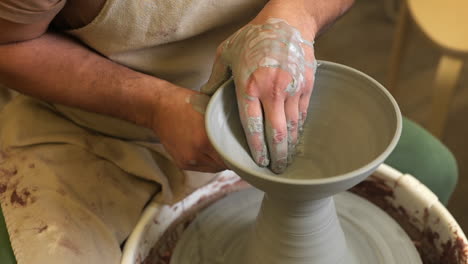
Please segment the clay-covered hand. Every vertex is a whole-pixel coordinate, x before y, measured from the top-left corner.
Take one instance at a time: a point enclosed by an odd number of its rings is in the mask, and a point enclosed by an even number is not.
[[[217,172],[227,169],[222,160],[210,143],[205,130],[204,113],[209,100],[208,96],[192,90],[175,86],[168,89],[168,93],[163,95],[163,99],[166,103],[158,105],[158,111],[155,111],[152,123],[152,127],[159,139],[178,167],[187,170],[207,172]]]
[[[269,18],[260,24],[248,24],[227,39],[219,46],[217,56],[210,79],[202,89],[204,93],[211,94],[232,75],[235,83],[240,117],[253,159],[260,166],[265,167],[269,165],[271,170],[276,173],[283,172],[293,159],[300,132],[306,118],[309,101],[313,87],[316,64],[313,47],[313,40],[304,39],[300,31],[283,19]]]

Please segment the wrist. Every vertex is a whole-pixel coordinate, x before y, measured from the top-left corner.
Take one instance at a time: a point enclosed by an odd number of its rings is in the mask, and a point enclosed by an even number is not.
[[[157,136],[168,124],[175,115],[184,114],[184,106],[187,102],[186,98],[189,98],[191,93],[194,93],[194,91],[184,88],[163,80],[159,80],[158,86],[151,90],[149,95],[144,102],[142,109],[146,112],[143,126],[153,129]]]
[[[273,13],[273,17],[282,18],[292,25],[299,29],[303,34],[304,38],[308,38],[312,40],[319,35],[331,25],[337,19],[349,10],[353,4],[355,0],[316,0],[312,1],[294,0],[270,0],[259,14],[259,16],[268,16],[268,13]]]
[[[290,25],[298,29],[301,33],[304,39],[313,42],[319,30],[317,20],[317,18],[306,11],[303,1],[279,0],[270,0],[264,7],[260,13],[251,21],[251,24],[262,24],[270,18],[276,18],[284,20]]]

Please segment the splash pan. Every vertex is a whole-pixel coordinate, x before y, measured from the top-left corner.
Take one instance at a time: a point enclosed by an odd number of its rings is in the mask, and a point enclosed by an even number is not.
[[[411,175],[403,174],[385,165],[381,165],[375,173],[339,198],[335,199],[340,222],[347,214],[341,200],[351,197],[365,203],[371,203],[393,220],[404,231],[403,235],[408,237],[417,251],[421,262],[425,264],[439,263],[450,264],[465,264],[468,260],[468,243],[464,234],[454,219],[446,209],[437,199],[435,195]],[[208,211],[224,198],[229,198],[243,191],[252,195],[248,200],[254,196],[253,188],[231,172],[226,172],[215,181],[197,191],[177,204],[170,206],[153,203],[148,206],[143,216],[126,244],[121,264],[170,264],[175,249],[199,216]],[[347,237],[346,224],[342,222]],[[189,263],[205,263],[193,261]],[[405,251],[399,250],[398,254]]]

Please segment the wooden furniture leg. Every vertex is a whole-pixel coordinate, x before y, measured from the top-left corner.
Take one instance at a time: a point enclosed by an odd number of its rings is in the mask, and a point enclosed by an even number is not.
[[[450,103],[456,86],[458,82],[459,77],[463,64],[463,60],[451,56],[443,55],[439,61],[433,85],[432,112],[428,126],[429,131],[434,135],[439,138],[442,136],[443,131],[446,121],[450,106]]]
[[[397,86],[398,74],[400,69],[400,65],[403,57],[407,42],[407,37],[410,25],[409,13],[407,7],[406,1],[403,0],[401,4],[396,27],[394,35],[391,53],[386,87],[392,94],[395,98],[397,95]]]

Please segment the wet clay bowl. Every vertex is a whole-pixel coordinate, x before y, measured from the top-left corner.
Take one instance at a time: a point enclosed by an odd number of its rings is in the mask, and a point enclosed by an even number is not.
[[[414,243],[424,264],[468,264],[468,243],[465,235],[458,224],[452,216],[431,191],[411,175],[401,173],[384,164],[382,164],[372,175],[354,187],[350,191],[366,199],[376,205],[392,217],[405,231]],[[122,264],[166,264],[170,263],[172,252],[179,239],[194,218],[205,208],[231,194],[244,189],[253,188],[231,171],[225,171],[216,180],[194,192],[178,203],[171,206],[152,202],[147,206],[138,223],[126,243],[123,251]]]
[[[401,116],[397,103],[383,86],[365,74],[349,67],[331,62],[320,61],[313,91],[308,110],[308,116],[294,162],[280,175],[275,174],[268,169],[257,166],[251,157],[240,121],[233,82],[227,82],[212,96],[206,112],[206,128],[208,136],[215,149],[223,158],[228,166],[245,180],[257,188],[267,193],[283,194],[285,199],[320,199],[347,190],[372,173],[392,151],[398,141],[401,131]]]
[[[207,230],[217,226],[223,226],[227,228],[208,234],[191,231],[174,255],[172,264],[183,264],[189,259],[197,258],[197,252],[202,252],[199,258],[208,263],[222,262],[228,264],[238,263],[255,264],[299,264],[308,263],[325,264],[376,263],[387,264],[393,261],[413,264],[418,255],[413,248],[404,261],[397,256],[391,245],[402,244],[412,246],[408,238],[393,236],[394,232],[384,229],[364,233],[355,231],[362,222],[350,215],[345,229],[337,216],[333,195],[343,192],[365,179],[379,166],[395,147],[401,132],[401,116],[397,103],[383,86],[365,74],[349,67],[320,60],[304,126],[293,163],[282,174],[275,174],[268,168],[257,166],[251,157],[239,116],[234,83],[228,82],[221,86],[211,98],[205,114],[207,136],[227,165],[243,179],[266,194],[258,196],[247,192],[233,198],[232,204],[240,204],[247,201],[252,206],[239,211],[229,202],[212,217],[207,215],[207,219],[213,219]],[[194,252],[193,241],[200,237],[212,237]],[[204,251],[221,252],[207,259]],[[360,218],[365,218],[370,209],[363,209]],[[260,211],[255,210],[261,200]],[[361,227],[367,230],[370,223]],[[353,212],[362,210],[354,207]],[[226,215],[221,216],[219,211],[223,211]],[[361,242],[372,240],[376,243]],[[381,262],[381,255],[386,256]],[[354,198],[343,199],[349,201]],[[381,219],[378,225],[385,220]]]

